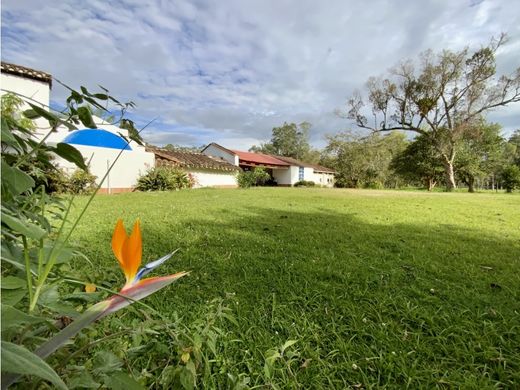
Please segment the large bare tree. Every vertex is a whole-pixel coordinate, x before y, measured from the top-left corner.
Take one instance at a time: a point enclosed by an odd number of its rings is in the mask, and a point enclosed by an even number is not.
[[[347,117],[355,121],[359,127],[378,132],[402,130],[423,134],[430,138],[441,156],[445,170],[447,191],[455,188],[454,162],[458,142],[475,130],[486,112],[496,108],[520,101],[520,66],[512,75],[496,77],[495,53],[506,42],[506,37],[503,33],[498,39],[492,39],[488,45],[474,52],[466,48],[457,52],[446,50],[435,54],[431,50],[421,54],[419,62],[406,61],[391,69],[387,78],[370,77],[367,83],[368,97],[367,105],[358,91],[347,102],[348,110]],[[370,108],[373,116],[367,115]]]

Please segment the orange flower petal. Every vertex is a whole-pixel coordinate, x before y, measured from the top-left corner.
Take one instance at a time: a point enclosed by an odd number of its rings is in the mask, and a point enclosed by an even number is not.
[[[128,282],[132,282],[136,275],[139,267],[141,263],[142,251],[142,240],[140,228],[140,223],[138,219],[135,223],[131,234],[125,242],[122,248],[122,257],[124,260],[124,265],[123,267],[128,284]]]
[[[123,247],[127,238],[127,234],[124,227],[122,219],[118,219],[113,235],[112,240],[112,248],[115,256],[119,262],[121,267],[125,269],[123,253]]]

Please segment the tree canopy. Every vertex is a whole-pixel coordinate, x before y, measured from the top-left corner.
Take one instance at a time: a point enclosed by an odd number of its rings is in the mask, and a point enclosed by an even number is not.
[[[396,133],[384,135],[375,133],[367,137],[363,137],[349,132],[344,132],[328,138],[328,144],[325,150],[325,154],[322,159],[323,164],[334,168],[337,172],[336,179],[337,185],[343,187],[362,187],[373,188],[398,187],[397,179],[390,167],[391,160],[406,147],[406,141],[403,133]]]
[[[310,145],[309,140],[309,133],[312,126],[309,122],[303,122],[299,124],[285,122],[282,126],[272,128],[272,136],[269,142],[260,145],[251,147],[250,151],[289,157],[310,162],[316,162],[319,158],[319,152],[313,150]]]

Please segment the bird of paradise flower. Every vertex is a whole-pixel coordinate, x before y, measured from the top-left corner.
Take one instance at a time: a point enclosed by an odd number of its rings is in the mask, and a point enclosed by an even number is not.
[[[77,317],[74,321],[37,349],[34,353],[43,358],[47,357],[83,329],[92,323],[133,303],[148,296],[188,274],[188,272],[181,272],[170,275],[141,279],[146,275],[169,259],[175,252],[170,253],[159,259],[147,264],[140,269],[142,254],[142,240],[139,220],[136,221],[129,237],[126,232],[122,220],[118,219],[112,238],[112,249],[126,277],[126,282],[120,293],[94,305]]]

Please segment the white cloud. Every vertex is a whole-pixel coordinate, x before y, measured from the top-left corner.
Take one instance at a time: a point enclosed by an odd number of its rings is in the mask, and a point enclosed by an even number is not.
[[[423,50],[458,49],[468,44],[475,48],[487,43],[492,35],[508,32],[512,40],[499,53],[497,60],[499,72],[510,72],[519,65],[520,28],[517,19],[520,3],[505,0],[489,1],[370,1],[279,1],[275,2],[234,0],[222,2],[156,1],[80,1],[42,2],[34,0],[5,0],[2,4],[2,59],[48,71],[71,86],[106,86],[115,96],[137,102],[139,117],[160,119],[145,132],[148,140],[160,143],[188,143],[196,145],[213,141],[245,147],[269,138],[272,127],[287,121],[309,121],[314,124],[312,142],[321,146],[324,133],[332,133],[353,125],[333,115],[334,109],[342,107],[354,88],[362,88],[368,76],[381,74],[401,59],[409,57],[414,58]],[[510,128],[518,127],[518,105],[492,113],[492,118]],[[53,100],[63,100],[66,91],[56,87],[53,93]]]

